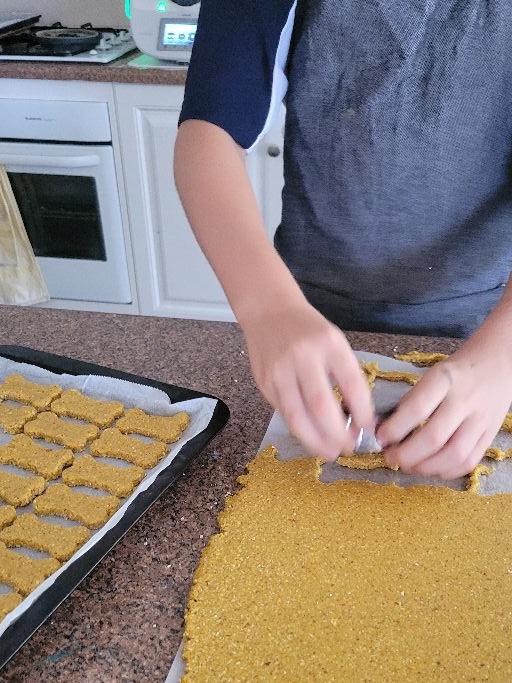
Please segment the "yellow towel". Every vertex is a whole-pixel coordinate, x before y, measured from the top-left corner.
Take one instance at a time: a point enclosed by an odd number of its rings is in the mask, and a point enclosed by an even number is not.
[[[49,293],[26,232],[5,168],[0,165],[0,303],[4,304],[25,305],[31,305],[49,300]]]

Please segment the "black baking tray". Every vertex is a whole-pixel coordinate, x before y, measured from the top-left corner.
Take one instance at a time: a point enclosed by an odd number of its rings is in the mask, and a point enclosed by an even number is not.
[[[193,460],[222,429],[227,424],[230,414],[226,404],[217,398],[218,403],[208,426],[184,446],[170,464],[158,476],[153,484],[133,501],[120,521],[111,529],[92,547],[56,579],[53,585],[32,604],[5,632],[0,638],[0,667],[1,669],[59,605],[79,584],[159,497],[179,476]],[[39,366],[55,373],[82,374],[94,374],[122,379],[157,388],[165,392],[174,403],[203,397],[216,398],[210,395],[90,363],[70,358],[39,351],[24,347],[0,345],[0,355],[15,361],[28,363]]]

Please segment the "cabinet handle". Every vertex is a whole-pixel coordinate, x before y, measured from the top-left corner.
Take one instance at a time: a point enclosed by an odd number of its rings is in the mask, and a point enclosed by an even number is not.
[[[275,157],[279,157],[281,153],[281,150],[279,146],[275,145],[270,145],[267,149],[267,151],[268,155],[275,158]]]

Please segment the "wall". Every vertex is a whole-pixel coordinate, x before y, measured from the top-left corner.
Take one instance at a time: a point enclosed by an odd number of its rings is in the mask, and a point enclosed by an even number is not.
[[[42,14],[40,24],[50,24],[56,21],[61,21],[64,25],[77,26],[89,21],[97,26],[123,27],[129,25],[124,13],[124,0],[0,0],[1,10],[7,10],[23,12],[30,12],[35,10],[37,14]]]

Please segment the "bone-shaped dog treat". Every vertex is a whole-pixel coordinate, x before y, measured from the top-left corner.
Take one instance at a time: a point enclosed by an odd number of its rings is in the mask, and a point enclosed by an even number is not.
[[[15,520],[16,516],[16,511],[14,507],[9,505],[5,505],[0,507],[0,530],[9,525]]]
[[[0,463],[12,465],[32,471],[48,480],[54,479],[60,476],[64,467],[73,462],[73,452],[69,449],[48,449],[35,442],[27,434],[16,435],[8,444],[0,447]]]
[[[82,526],[66,526],[49,523],[40,519],[36,515],[28,513],[18,516],[12,525],[0,531],[0,540],[10,547],[23,546],[48,553],[59,561],[67,561],[81,545],[87,541],[91,535],[89,530]]]
[[[54,515],[77,521],[90,528],[98,528],[103,525],[118,508],[120,503],[119,499],[113,496],[97,496],[78,492],[64,484],[57,483],[46,490],[44,494],[35,499],[33,504],[37,515]]]
[[[23,595],[27,595],[33,590],[45,579],[53,573],[60,567],[60,563],[56,560],[52,558],[46,559],[33,559],[14,551],[7,549],[5,545],[0,542],[0,581],[8,585]]]
[[[91,422],[102,428],[109,426],[114,420],[122,415],[124,411],[124,405],[117,401],[105,401],[97,400],[83,394],[76,390],[72,389],[63,391],[62,396],[51,403],[51,410],[58,415],[63,416],[67,416],[82,419]]]
[[[40,384],[31,382],[20,375],[14,374],[6,377],[3,383],[0,383],[0,398],[5,399],[9,399],[29,404],[40,410],[48,408],[52,401],[59,396],[62,390],[59,386],[51,384]]]
[[[82,485],[104,490],[121,497],[128,496],[143,478],[145,473],[141,467],[133,466],[121,467],[103,463],[88,455],[76,459],[71,467],[66,469],[63,474],[63,481],[70,486]]]
[[[35,419],[25,424],[24,429],[25,433],[33,437],[40,438],[62,445],[75,451],[82,450],[90,440],[94,439],[100,431],[96,425],[88,424],[82,424],[69,422],[60,418],[51,412],[43,412],[38,414]]]
[[[95,455],[115,457],[129,462],[146,469],[153,468],[167,452],[167,447],[165,443],[158,442],[146,443],[139,439],[122,434],[117,428],[108,428],[102,432],[99,438],[91,444],[90,449],[91,453]]]
[[[23,598],[19,593],[12,591],[11,592],[0,594],[0,621],[10,612],[16,607],[20,604]]]
[[[126,415],[117,421],[116,426],[122,433],[136,433],[157,439],[162,442],[171,443],[177,441],[188,426],[190,421],[189,413],[181,412],[171,416],[161,416],[151,415],[138,408],[127,410]]]
[[[29,420],[34,418],[37,414],[37,410],[32,406],[18,406],[6,405],[3,401],[0,405],[0,426],[7,432],[13,434],[17,434],[22,431],[25,423]]]
[[[18,507],[28,505],[35,497],[43,492],[47,483],[42,477],[36,476],[22,476],[13,473],[0,470],[0,499],[13,506]]]

